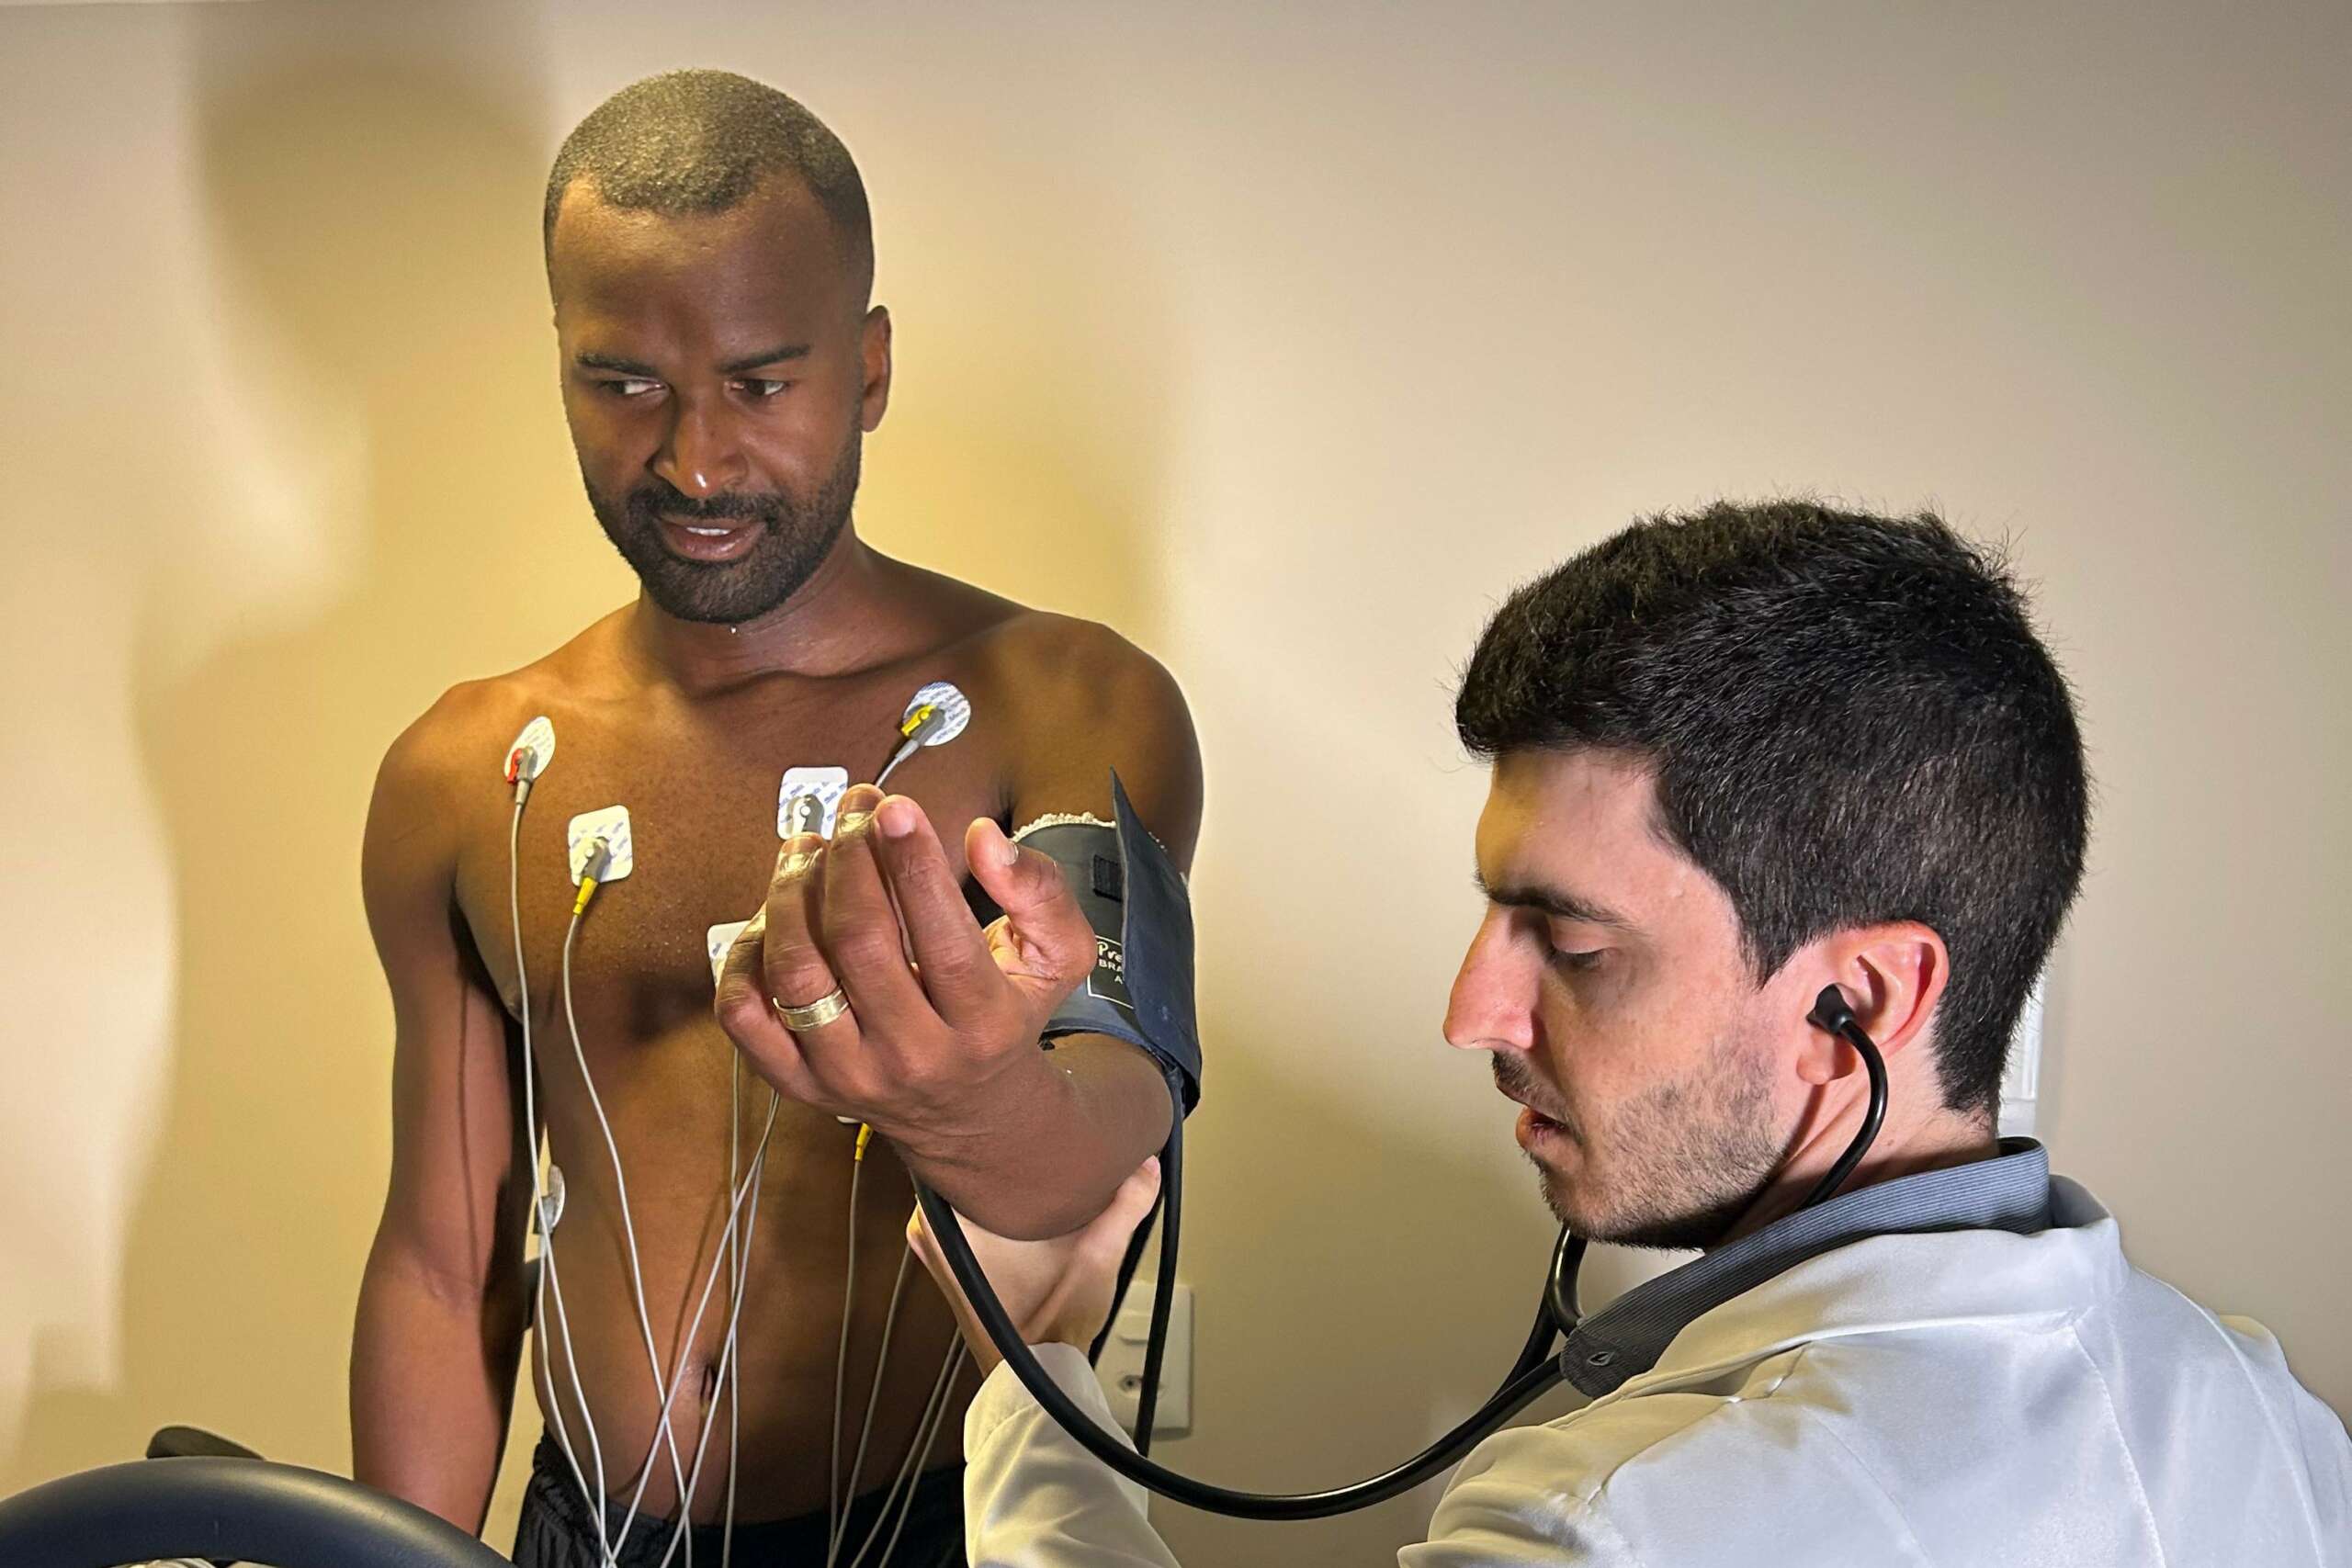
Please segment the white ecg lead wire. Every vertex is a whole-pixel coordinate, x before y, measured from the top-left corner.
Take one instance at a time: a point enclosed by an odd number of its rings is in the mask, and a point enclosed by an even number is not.
[[[539,1235],[541,1266],[534,1313],[544,1351],[549,1292],[553,1291],[554,1316],[576,1403],[590,1445],[597,1481],[594,1491],[599,1549],[606,1564],[614,1563],[614,1547],[605,1535],[604,1472],[600,1446],[580,1377],[556,1264],[538,1156],[539,1134],[535,1096],[536,1067],[529,989],[519,908],[519,829],[533,773],[524,768],[519,778],[509,840],[510,923],[514,936],[518,1003],[521,1024],[526,1128],[533,1192],[531,1223]],[[562,1415],[560,1393],[548,1355],[549,1412],[560,1445],[584,1501],[592,1495]]]

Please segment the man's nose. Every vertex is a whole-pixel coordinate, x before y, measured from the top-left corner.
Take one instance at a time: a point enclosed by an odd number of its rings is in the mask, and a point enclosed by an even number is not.
[[[1530,1050],[1533,1043],[1532,976],[1523,973],[1526,966],[1512,951],[1508,921],[1498,911],[1488,914],[1473,939],[1453,981],[1444,1022],[1444,1036],[1450,1044],[1464,1050]]]
[[[680,399],[667,436],[651,464],[654,472],[685,496],[699,501],[742,487],[746,475],[738,423],[728,410],[698,400]]]

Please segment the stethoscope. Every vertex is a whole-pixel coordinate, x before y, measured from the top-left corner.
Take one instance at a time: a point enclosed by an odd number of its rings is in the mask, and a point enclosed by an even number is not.
[[[1434,1477],[1563,1379],[1559,1348],[1581,1323],[1577,1286],[1587,1241],[1561,1227],[1533,1325],[1515,1361],[1493,1394],[1477,1410],[1412,1459],[1382,1474],[1328,1491],[1284,1495],[1241,1492],[1176,1473],[1148,1458],[1152,1414],[1174,1280],[1181,1217],[1183,1107],[1182,1081],[1171,1067],[1167,1076],[1175,1110],[1162,1158],[1162,1230],[1157,1290],[1134,1450],[1080,1409],[1038,1362],[987,1280],[950,1206],[918,1181],[916,1198],[945,1259],[999,1352],[1034,1398],[1077,1442],[1119,1475],[1188,1506],[1238,1517],[1294,1520],[1331,1517],[1380,1503]],[[1808,1193],[1800,1209],[1824,1202],[1837,1192],[1865,1156],[1883,1123],[1888,1096],[1883,1058],[1834,985],[1821,991],[1807,1021],[1853,1046],[1867,1069],[1870,1089],[1864,1122],[1835,1165]]]

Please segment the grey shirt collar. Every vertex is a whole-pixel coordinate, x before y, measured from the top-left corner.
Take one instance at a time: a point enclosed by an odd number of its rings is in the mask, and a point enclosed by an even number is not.
[[[2008,1138],[1994,1157],[1870,1185],[1792,1214],[1634,1288],[1582,1322],[1567,1340],[1560,1360],[1566,1379],[1588,1395],[1599,1398],[1655,1366],[1673,1339],[1699,1316],[1819,1254],[1872,1235],[1992,1228],[2027,1234],[2049,1228],[2050,1213],[2048,1156],[2043,1146],[2030,1139]]]

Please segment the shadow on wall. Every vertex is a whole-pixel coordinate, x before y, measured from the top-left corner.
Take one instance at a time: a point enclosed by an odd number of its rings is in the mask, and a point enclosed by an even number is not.
[[[589,104],[548,107],[541,75],[553,45],[528,13],[458,6],[312,9],[262,4],[189,16],[190,133],[225,328],[262,365],[280,411],[263,456],[300,470],[327,447],[355,454],[326,500],[303,508],[288,548],[310,553],[303,595],[240,598],[232,578],[250,540],[175,540],[171,549],[231,580],[207,604],[202,654],[183,659],[169,604],[143,620],[132,664],[140,752],[171,858],[179,975],[169,1031],[174,1051],[120,1257],[121,1370],[107,1384],[40,1369],[6,1473],[31,1479],[134,1456],[159,1423],[209,1425],[288,1461],[346,1469],[345,1386],[351,1312],[389,1168],[390,1011],[359,909],[357,855],[374,769],[392,737],[451,682],[513,667],[559,643],[632,591],[586,513],[561,422],[537,231],[551,134]],[[1148,638],[1160,596],[1148,574],[1165,445],[1157,435],[1166,329],[1115,247],[1060,247],[1047,226],[989,216],[972,266],[936,254],[888,270],[928,306],[901,312],[900,397],[868,463],[887,548]],[[1077,193],[1021,174],[1012,207],[1118,228],[1124,198],[1109,186]],[[703,52],[793,86],[743,43]]]
[[[528,40],[502,24],[456,18],[437,31],[407,14],[407,57],[368,34],[381,19],[255,5],[192,17],[191,141],[229,317],[266,340],[266,355],[293,379],[285,401],[345,418],[365,441],[344,518],[312,517],[293,545],[332,558],[307,612],[267,626],[221,626],[203,657],[175,670],[153,615],[142,624],[133,666],[140,739],[174,867],[180,978],[171,1034],[177,1047],[121,1264],[121,1376],[114,1387],[36,1386],[16,1473],[51,1473],[137,1456],[153,1427],[172,1419],[219,1427],[280,1457],[341,1469],[347,1452],[343,1397],[351,1305],[386,1174],[389,1009],[369,955],[356,898],[357,846],[374,766],[397,727],[461,673],[450,650],[470,655],[576,500],[571,474],[550,463],[545,307],[534,243],[545,154]]]
[[[871,160],[853,128],[841,128],[873,186],[878,260],[876,299],[893,310],[896,373],[889,418],[872,442],[858,517],[862,535],[879,547],[1040,607],[1102,621],[1149,650],[1166,655],[1167,594],[1159,578],[1178,483],[1167,470],[1182,346],[1136,195],[1093,166],[1055,167],[1038,147],[1045,130],[960,141],[952,162],[927,151],[923,138],[897,127],[873,140],[900,152],[901,164]],[[944,111],[908,104],[909,118],[924,127]]]

